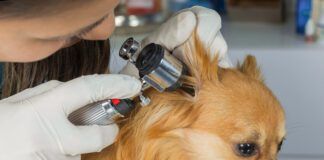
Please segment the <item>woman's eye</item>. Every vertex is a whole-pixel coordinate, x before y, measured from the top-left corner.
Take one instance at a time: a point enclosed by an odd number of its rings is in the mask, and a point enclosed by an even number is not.
[[[249,157],[254,156],[257,152],[257,145],[254,143],[239,143],[241,144],[237,144],[236,147],[237,152],[239,156],[245,157]]]

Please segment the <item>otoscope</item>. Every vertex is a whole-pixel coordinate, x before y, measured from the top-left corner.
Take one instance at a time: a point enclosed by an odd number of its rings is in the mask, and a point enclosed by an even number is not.
[[[158,44],[152,43],[141,49],[140,44],[132,38],[128,38],[123,44],[119,52],[119,56],[124,59],[129,61],[135,65],[139,72],[140,79],[142,83],[142,92],[148,88],[152,87],[160,92],[169,91],[174,91],[182,86],[181,77],[186,71],[185,65],[171,54],[167,49]],[[118,119],[123,118],[128,115],[131,111],[135,109],[135,104],[133,100],[129,99],[109,99],[106,100],[87,105],[71,113],[68,118],[74,125],[108,125],[114,123]],[[150,103],[150,99],[141,94],[138,96],[142,105],[147,105]]]

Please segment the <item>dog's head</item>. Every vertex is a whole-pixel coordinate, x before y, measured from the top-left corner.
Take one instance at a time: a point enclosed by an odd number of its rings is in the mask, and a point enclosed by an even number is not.
[[[235,69],[227,69],[219,68],[217,62],[217,58],[211,61],[210,58],[200,43],[196,38],[192,38],[183,48],[186,54],[184,58],[184,62],[189,68],[190,76],[183,79],[186,84],[194,86],[196,96],[192,96],[180,90],[180,91],[169,93],[159,93],[153,90],[147,93],[153,102],[148,106],[138,109],[121,128],[117,141],[114,145],[112,151],[114,155],[107,155],[106,159],[163,160],[215,160],[258,159],[271,160],[276,159],[278,151],[285,135],[285,123],[284,112],[278,101],[269,89],[264,84],[260,71],[257,66],[255,58],[251,56],[247,57],[242,65],[240,65]]]

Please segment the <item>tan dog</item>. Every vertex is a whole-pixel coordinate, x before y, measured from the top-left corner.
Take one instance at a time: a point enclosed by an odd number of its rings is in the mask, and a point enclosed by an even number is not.
[[[139,107],[121,127],[119,135],[115,144],[104,151],[100,153],[87,155],[82,158],[86,160],[235,160],[239,159],[250,160],[273,160],[277,159],[277,154],[285,135],[285,121],[284,112],[278,101],[269,89],[264,85],[260,71],[257,66],[255,58],[249,55],[246,59],[243,64],[236,69],[227,69],[219,68],[217,64],[217,57],[212,62],[199,42],[194,35],[190,42],[184,45],[184,49],[187,54],[184,60],[190,70],[190,77],[183,78],[186,83],[194,86],[195,90],[195,95],[194,97],[180,90],[176,92],[168,93],[159,93],[153,90],[147,92],[153,102],[147,107]]]

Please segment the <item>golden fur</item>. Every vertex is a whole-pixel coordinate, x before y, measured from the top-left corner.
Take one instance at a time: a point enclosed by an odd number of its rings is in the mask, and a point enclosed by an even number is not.
[[[167,93],[159,93],[153,90],[147,92],[152,101],[150,105],[146,107],[139,107],[124,124],[120,126],[120,131],[115,144],[100,153],[85,155],[83,160],[216,160],[231,160],[242,159],[251,160],[255,159],[262,160],[274,160],[277,156],[278,145],[282,140],[285,134],[285,123],[284,112],[278,101],[269,89],[264,84],[260,71],[257,66],[255,58],[251,56],[247,57],[242,65],[235,69],[227,69],[219,68],[217,62],[217,57],[211,61],[198,39],[193,36],[182,48],[186,54],[184,60],[190,71],[190,77],[185,77],[184,81],[188,84],[194,85],[195,91],[195,96],[193,97],[180,90],[175,92]],[[241,157],[236,153],[235,147],[238,143],[252,142],[257,144],[259,148],[256,154],[250,157]]]

